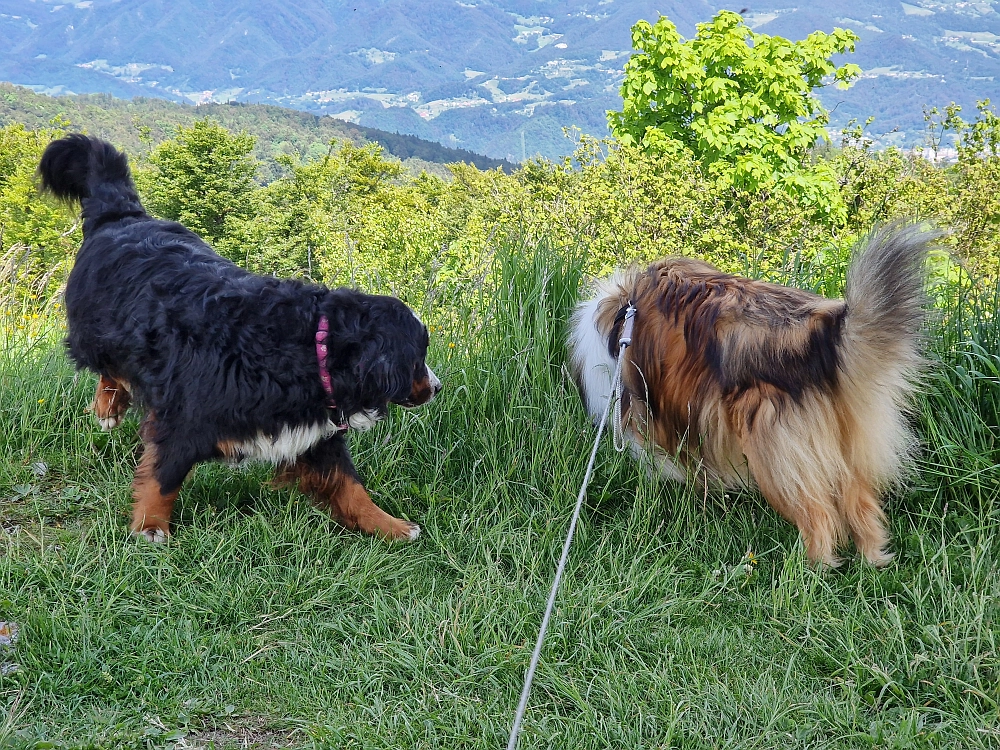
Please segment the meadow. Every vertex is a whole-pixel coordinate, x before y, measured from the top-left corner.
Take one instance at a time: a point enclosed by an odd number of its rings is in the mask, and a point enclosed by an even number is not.
[[[866,124],[849,126],[838,144],[823,145],[827,118],[810,93],[827,76],[847,81],[860,72],[829,60],[853,45],[850,31],[795,42],[753,36],[736,14],[721,12],[705,30],[729,42],[686,49],[667,21],[636,27],[637,54],[629,60],[614,139],[577,138],[574,156],[558,163],[532,159],[511,174],[452,164],[447,177],[411,173],[375,146],[332,140],[325,148],[255,157],[256,139],[204,118],[154,146],[140,126],[132,167],[144,205],[154,214],[190,225],[226,256],[253,271],[396,294],[417,309],[432,331],[429,361],[446,386],[436,400],[350,437],[356,463],[378,505],[423,527],[415,544],[389,544],[342,529],[295,491],[269,487],[267,467],[199,466],[180,492],[171,541],[163,546],[136,543],[126,530],[139,414],[105,434],[87,412],[95,377],[75,370],[64,354],[60,294],[81,238],[77,211],[38,194],[33,174],[44,146],[73,126],[60,114],[47,129],[0,127],[0,622],[19,626],[12,648],[0,641],[0,748],[492,748],[504,746],[594,434],[564,363],[566,320],[588,277],[672,253],[702,257],[727,270],[840,297],[852,247],[873,228],[897,220],[929,222],[949,230],[928,266],[927,368],[911,413],[922,442],[905,487],[886,498],[895,560],[881,571],[852,558],[834,572],[808,565],[796,532],[752,492],[706,493],[695,482],[668,485],[604,440],[534,683],[521,748],[1000,748],[1000,292],[1000,118],[987,101],[967,123],[954,107],[929,111],[925,154],[878,148]],[[938,162],[938,149],[954,140],[957,162]],[[681,81],[700,81],[686,97],[673,90]],[[785,66],[789,49],[806,63]]]
[[[0,678],[0,745],[31,748],[499,747],[503,746],[593,434],[563,362],[563,328],[583,275],[583,255],[543,246],[501,248],[495,257],[495,285],[486,295],[469,288],[447,301],[452,323],[434,333],[430,360],[447,386],[437,400],[417,411],[394,410],[389,421],[351,439],[357,461],[377,503],[424,526],[418,543],[392,545],[340,529],[294,491],[269,489],[267,469],[201,465],[185,486],[175,513],[176,535],[162,548],[133,542],[126,530],[130,479],[138,447],[135,418],[105,434],[86,411],[94,378],[74,371],[63,353],[58,308],[7,328],[0,351],[3,521],[0,533],[0,619],[20,623],[15,649],[0,656],[19,668]],[[1000,470],[995,460],[1000,376],[995,308],[944,294],[929,326],[930,367],[915,416],[924,442],[909,490],[888,499],[895,563],[881,571],[851,559],[840,571],[815,570],[805,559],[795,531],[753,494],[714,495],[651,478],[634,462],[603,445],[544,651],[525,724],[521,747],[847,748],[994,747],[1000,745],[997,541]],[[841,283],[805,266],[793,280],[805,286]]]

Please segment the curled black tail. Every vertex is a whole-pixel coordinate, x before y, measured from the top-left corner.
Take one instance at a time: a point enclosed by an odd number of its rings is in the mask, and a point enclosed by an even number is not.
[[[42,188],[61,199],[81,202],[83,211],[85,235],[98,219],[109,214],[120,216],[144,214],[131,175],[126,157],[107,142],[80,134],[72,134],[48,144],[43,154],[38,169]]]

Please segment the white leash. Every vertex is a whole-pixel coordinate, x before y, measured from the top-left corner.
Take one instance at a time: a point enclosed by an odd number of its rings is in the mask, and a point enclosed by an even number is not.
[[[539,660],[544,640],[560,582],[564,571],[575,530],[595,462],[603,431],[616,396],[620,399],[621,393],[620,385],[623,356],[626,348],[630,345],[636,309],[630,301],[626,312],[621,336],[619,340],[619,353],[608,399],[603,415],[598,425],[598,431],[572,517],[548,599],[538,636],[527,672],[519,703],[507,745],[507,750],[516,750],[522,723],[527,706],[533,679]]]

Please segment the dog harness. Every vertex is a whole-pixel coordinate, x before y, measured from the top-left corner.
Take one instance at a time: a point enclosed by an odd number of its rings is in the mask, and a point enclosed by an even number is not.
[[[327,401],[326,405],[328,409],[339,414],[339,421],[334,423],[338,431],[346,431],[350,428],[347,420],[343,418],[343,414],[339,413],[333,393],[332,380],[326,362],[328,349],[327,340],[329,333],[329,322],[326,316],[322,315],[319,320],[318,326],[315,336],[315,342],[320,381],[327,396]]]

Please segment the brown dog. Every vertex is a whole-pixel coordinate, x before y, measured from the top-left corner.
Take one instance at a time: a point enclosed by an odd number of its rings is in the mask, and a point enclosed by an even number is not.
[[[672,258],[623,271],[596,285],[596,296],[577,307],[570,337],[573,369],[589,415],[598,420],[609,395],[625,308],[631,300],[637,309],[633,338],[622,368],[621,426],[637,454],[650,456],[665,476],[682,481],[695,472],[726,487],[756,486],[774,509],[800,529],[809,559],[834,566],[839,562],[834,552],[849,534],[868,561],[880,567],[891,560],[880,495],[899,480],[915,441],[905,414],[921,364],[919,347],[924,308],[925,261],[932,235],[909,227],[876,234],[856,257],[849,271],[845,300],[830,300],[809,292],[723,273],[705,262],[687,258]]]

